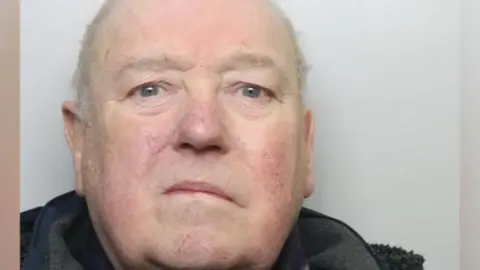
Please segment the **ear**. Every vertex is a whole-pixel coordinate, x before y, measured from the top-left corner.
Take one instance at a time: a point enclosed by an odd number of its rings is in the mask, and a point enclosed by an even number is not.
[[[80,195],[84,195],[82,173],[81,174],[82,163],[83,145],[85,133],[84,123],[83,125],[82,121],[81,116],[77,106],[75,102],[71,101],[67,101],[62,104],[62,111],[64,128],[64,132],[68,146],[72,154],[74,164],[75,176],[75,188],[76,192]]]
[[[313,147],[314,131],[315,125],[313,117],[313,114],[311,110],[306,110],[304,113],[305,140],[306,156],[306,173],[305,178],[306,176],[305,190],[304,197],[307,198],[311,196],[313,192],[314,188],[313,171]]]

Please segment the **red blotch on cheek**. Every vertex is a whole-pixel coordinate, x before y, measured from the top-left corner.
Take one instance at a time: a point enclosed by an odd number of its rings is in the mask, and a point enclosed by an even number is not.
[[[268,197],[272,200],[276,200],[279,196],[283,196],[283,194],[289,194],[292,184],[295,172],[295,155],[296,157],[295,148],[287,140],[277,139],[278,140],[273,139],[273,140],[266,142],[262,147],[257,150],[259,153],[256,160],[252,160],[256,169],[260,173],[258,181],[261,181],[262,189],[269,195]]]

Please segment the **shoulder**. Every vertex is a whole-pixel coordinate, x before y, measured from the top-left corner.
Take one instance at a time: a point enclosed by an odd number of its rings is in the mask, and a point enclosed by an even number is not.
[[[45,251],[45,247],[48,243],[48,236],[51,228],[56,222],[69,215],[83,208],[84,202],[83,198],[78,197],[75,192],[71,191],[57,196],[48,201],[45,205],[27,210],[20,213],[20,261],[22,266],[31,254],[36,254],[35,258],[42,257],[39,254]]]
[[[362,261],[360,262],[367,265],[370,260],[370,265],[376,264],[377,268],[383,270],[423,270],[424,258],[420,255],[402,248],[381,244],[372,244],[363,239],[358,232],[344,222],[334,218],[304,207],[300,212],[299,221],[300,237],[307,256],[314,264],[316,261],[335,260],[340,264],[349,264],[345,261],[350,261],[356,259]],[[355,254],[354,256],[348,254]]]
[[[29,247],[32,240],[35,224],[38,217],[43,207],[38,207],[20,213],[20,260],[21,264],[28,253]]]

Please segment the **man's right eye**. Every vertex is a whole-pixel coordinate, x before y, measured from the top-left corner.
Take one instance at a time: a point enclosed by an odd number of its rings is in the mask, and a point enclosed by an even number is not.
[[[161,92],[165,91],[164,87],[161,86],[161,85],[154,83],[151,83],[143,85],[140,86],[135,88],[132,94],[134,95],[138,95],[143,98],[147,98],[159,95]]]
[[[169,101],[173,94],[177,93],[175,86],[165,82],[154,81],[154,82],[145,83],[134,88],[130,90],[127,98],[134,102],[138,106],[150,108],[154,107],[163,106]]]

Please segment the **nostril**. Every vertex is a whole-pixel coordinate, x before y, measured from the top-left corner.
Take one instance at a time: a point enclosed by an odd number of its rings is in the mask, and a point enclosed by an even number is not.
[[[218,152],[222,151],[222,148],[220,146],[216,145],[210,145],[212,146],[207,146],[204,150],[204,151],[213,152]]]
[[[198,153],[198,154],[210,152],[222,152],[222,147],[221,147],[218,145],[193,145],[189,143],[183,143],[178,147],[180,151],[181,150],[187,150]]]

